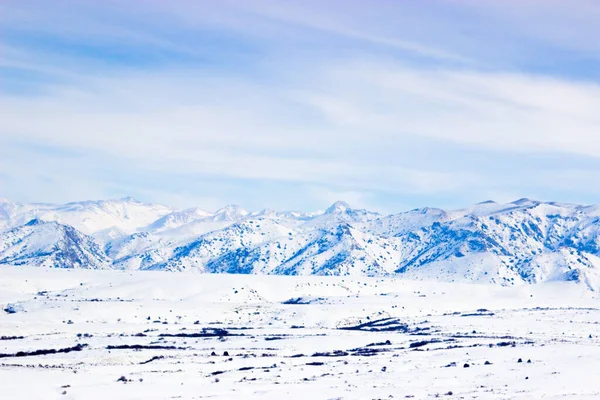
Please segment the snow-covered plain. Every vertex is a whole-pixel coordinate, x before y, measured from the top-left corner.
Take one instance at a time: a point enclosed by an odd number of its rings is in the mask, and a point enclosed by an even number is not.
[[[173,274],[158,271],[72,270],[12,266],[0,268],[0,351],[0,386],[2,399],[375,399],[433,398],[494,399],[600,399],[600,307],[597,293],[573,282],[552,282],[506,287],[490,284],[414,281],[397,277],[353,277],[228,275],[185,272]],[[26,351],[72,349],[69,353],[30,355]]]

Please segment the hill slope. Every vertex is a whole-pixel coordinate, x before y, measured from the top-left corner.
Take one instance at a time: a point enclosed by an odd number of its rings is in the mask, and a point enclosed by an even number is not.
[[[53,222],[45,222],[35,219],[22,226],[17,227],[0,234],[0,264],[25,265],[65,268],[103,269],[111,267],[111,261],[92,238],[78,231],[73,227]]]

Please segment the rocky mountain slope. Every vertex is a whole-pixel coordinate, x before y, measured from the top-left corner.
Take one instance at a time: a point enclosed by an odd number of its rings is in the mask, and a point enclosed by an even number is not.
[[[236,206],[229,206],[212,213],[201,209],[175,210],[161,205],[147,204],[127,198],[119,200],[71,203],[65,205],[23,204],[6,201],[0,202],[0,264],[26,264],[73,268],[108,268],[255,274],[307,275],[368,275],[375,276],[397,274],[415,278],[438,279],[448,281],[478,281],[509,285],[557,280],[579,281],[594,290],[600,289],[600,207],[545,202],[523,199],[507,204],[484,202],[463,210],[419,209],[397,214],[385,215],[354,209],[340,201],[323,212],[312,213],[263,211],[251,212]]]
[[[0,264],[27,265],[62,268],[102,269],[111,267],[112,263],[94,239],[69,226],[55,222],[44,222],[38,219],[34,219],[24,225],[3,232],[0,236]]]

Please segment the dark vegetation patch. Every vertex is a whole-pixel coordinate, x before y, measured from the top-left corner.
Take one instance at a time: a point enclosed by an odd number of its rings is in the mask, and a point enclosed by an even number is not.
[[[461,338],[468,338],[489,339],[500,339],[509,340],[522,339],[524,338],[519,338],[512,336],[499,336],[495,335],[473,334],[475,333],[469,334],[465,334],[457,333],[455,334],[449,335],[448,337],[460,339]]]
[[[514,341],[507,342],[509,341],[505,342],[499,342],[495,344],[498,347],[505,347],[509,346],[516,347],[516,342]]]
[[[563,311],[567,310],[586,311],[600,311],[600,308],[580,307],[536,307],[532,308],[524,308],[520,310],[531,311],[531,310],[535,311]]]
[[[298,297],[296,298],[292,298],[282,302],[282,304],[289,305],[305,305],[315,303],[319,303],[325,301],[325,298],[319,298]]]
[[[483,344],[476,343],[478,344],[465,345],[461,345],[455,344],[457,345],[451,345],[444,347],[435,348],[427,349],[427,351],[452,350],[455,349],[462,349],[480,347],[484,347],[486,346],[493,347],[493,343],[489,345]],[[417,348],[412,351],[423,351],[425,350]]]
[[[384,342],[379,342],[367,344],[366,347],[383,346],[387,346],[391,345],[391,341],[389,340],[388,340]]]
[[[86,344],[78,344],[78,345],[71,347],[59,349],[42,349],[31,351],[20,351],[16,353],[10,354],[0,354],[0,358],[22,357],[35,356],[54,354],[75,352],[80,351],[89,346]]]
[[[452,362],[444,366],[446,368],[455,367],[457,366],[456,362]]]
[[[132,299],[122,299],[118,297],[116,299],[114,298],[105,298],[101,299],[97,298],[85,299],[76,299],[70,301],[74,302],[126,302],[131,303],[135,301]]]
[[[335,357],[358,356],[367,356],[365,357],[373,356],[379,353],[391,351],[386,349],[371,347],[360,347],[345,351],[341,350],[336,350],[329,352],[318,352],[314,353],[311,357]],[[305,356],[301,354],[299,355],[292,356],[292,358]]]
[[[441,330],[436,330],[432,331],[430,327],[417,327],[413,329],[407,334],[414,336],[427,336],[432,334],[433,333],[439,333],[440,331]]]
[[[465,313],[461,314],[461,317],[469,317],[486,316],[493,316],[496,314],[492,312],[482,313],[478,312],[476,313]]]
[[[2,310],[5,312],[9,314],[14,314],[18,312],[23,311],[22,307],[18,305],[13,304],[9,304]]]
[[[386,318],[372,321],[353,326],[341,327],[337,329],[344,330],[362,331],[371,332],[386,332],[397,331],[407,333],[411,331],[408,324],[401,322],[397,319],[393,318]]]
[[[140,363],[140,365],[148,364],[149,363],[157,360],[164,359],[164,356],[155,356],[151,358],[150,359]]]
[[[108,350],[185,350],[188,348],[182,347],[171,346],[159,345],[109,345],[105,347]]]
[[[328,352],[317,352],[313,354],[312,353],[312,357],[342,357],[347,356],[350,354],[348,352],[340,350],[334,350],[336,351]],[[301,354],[299,355],[292,356],[292,358],[300,357],[305,356]]]
[[[444,348],[439,348],[430,349],[433,351],[440,350],[444,350],[461,349],[468,348],[483,347],[486,345],[482,344],[473,344],[469,345],[453,345],[447,346]]]
[[[431,340],[426,340],[414,342],[410,343],[409,348],[417,348],[425,346],[429,344],[440,343],[443,341],[439,339],[433,339]]]
[[[373,356],[379,353],[386,352],[390,351],[386,349],[379,349],[370,347],[370,348],[364,347],[366,348],[358,348],[350,350],[351,354],[349,355],[354,356],[366,356],[368,357]]]
[[[507,346],[515,347],[518,345],[532,345],[536,343],[530,340],[526,340],[526,341],[519,342],[513,341],[500,342],[496,343],[495,344],[491,343],[487,346],[491,347],[495,347],[493,346],[500,347],[509,347]]]
[[[23,339],[26,337],[22,336],[0,336],[0,341],[17,340]]]
[[[232,334],[227,330],[219,328],[203,328],[201,332],[185,333],[176,333],[174,334],[164,333],[157,335],[160,337],[170,337],[193,338],[221,337],[232,336],[243,336],[243,334]]]

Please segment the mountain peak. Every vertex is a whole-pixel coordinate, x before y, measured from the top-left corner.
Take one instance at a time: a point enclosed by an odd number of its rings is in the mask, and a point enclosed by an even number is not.
[[[540,203],[539,201],[534,200],[527,198],[522,198],[512,202],[511,204],[520,205],[536,205]]]
[[[347,203],[343,201],[338,201],[334,203],[324,212],[327,214],[335,214],[344,213],[351,209],[351,208],[348,203]]]
[[[45,222],[38,218],[34,218],[25,224],[25,226],[32,226],[43,225]]]
[[[127,196],[119,199],[117,200],[127,203],[134,203],[136,204],[141,202],[131,196]]]
[[[215,214],[220,214],[230,212],[228,213],[234,212],[238,212],[247,213],[248,211],[238,205],[232,204],[221,208],[216,211]]]
[[[232,221],[240,219],[249,215],[249,211],[239,206],[235,205],[229,205],[220,209],[215,212],[215,216],[216,220],[230,220]]]
[[[267,208],[258,213],[258,215],[264,216],[273,217],[277,216],[277,211],[273,209],[269,208]]]

